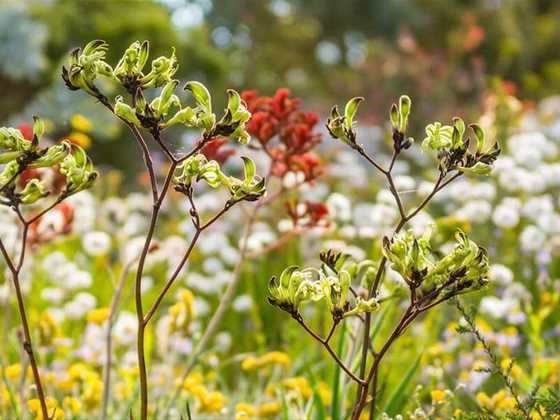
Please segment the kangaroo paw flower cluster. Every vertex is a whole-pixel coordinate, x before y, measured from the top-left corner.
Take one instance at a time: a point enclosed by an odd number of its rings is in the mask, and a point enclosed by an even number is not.
[[[353,303],[350,297],[350,289],[353,278],[351,274],[358,272],[356,264],[350,270],[340,269],[335,273],[325,266],[321,269],[311,268],[301,269],[295,265],[285,269],[278,278],[272,277],[269,283],[269,303],[289,313],[296,318],[300,316],[300,305],[310,302],[324,301],[332,316],[333,320],[337,322],[346,317],[375,311],[380,307],[376,299],[365,300],[360,297],[356,297]]]
[[[44,132],[44,123],[40,118],[34,117],[33,140],[27,140],[19,129],[4,127],[0,128],[0,161],[4,166],[0,173],[0,196],[7,200],[4,204],[15,206],[19,204],[27,205],[36,203],[37,201],[50,195],[49,187],[45,180],[34,178],[26,179],[20,182],[23,173],[27,170],[45,168],[57,169],[66,178],[65,187],[56,199],[60,201],[69,196],[90,187],[98,176],[90,159],[82,148],[65,140],[58,144],[46,147],[40,147],[40,140]]]
[[[202,153],[193,156],[187,159],[177,168],[175,176],[173,180],[176,190],[186,193],[191,189],[193,181],[195,182],[203,180],[212,188],[225,187],[229,192],[231,196],[227,204],[229,206],[241,201],[254,201],[266,194],[265,179],[255,174],[255,164],[249,157],[242,157],[244,165],[244,178],[242,179],[227,175],[222,171],[218,162],[213,160],[209,161]]]
[[[185,84],[184,89],[192,94],[196,106],[183,106],[179,97],[175,93],[180,81],[172,79],[178,68],[177,58],[173,49],[170,57],[161,56],[153,60],[151,69],[147,74],[142,73],[149,57],[149,43],[136,41],[128,47],[114,69],[105,60],[108,45],[103,41],[97,40],[89,43],[82,49],[78,48],[73,51],[68,62],[62,69],[62,77],[70,90],[82,90],[93,96],[106,106],[110,107],[119,118],[131,125],[145,128],[155,133],[177,124],[190,128],[202,129],[204,139],[209,140],[217,136],[228,136],[246,145],[250,138],[245,126],[251,116],[239,94],[232,89],[228,90],[228,104],[222,117],[218,120],[212,109],[212,99],[209,91],[201,82],[191,81]],[[120,95],[116,96],[113,103],[102,93],[95,83],[100,76],[119,84],[134,97],[130,104]],[[149,103],[144,93],[144,89],[162,88],[158,95]]]
[[[394,237],[390,240],[385,237],[383,245],[383,253],[395,271],[401,274],[418,299],[422,300],[424,304],[428,304],[439,297],[448,299],[459,294],[479,289],[488,283],[489,262],[486,250],[478,246],[461,231],[456,232],[456,243],[452,251],[447,255],[441,258],[435,258],[430,245],[430,231],[422,237],[416,237],[410,230]]]

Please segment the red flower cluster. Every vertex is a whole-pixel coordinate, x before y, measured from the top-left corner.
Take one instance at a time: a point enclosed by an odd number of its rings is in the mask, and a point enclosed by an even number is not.
[[[314,180],[321,172],[321,163],[318,157],[311,151],[321,140],[321,134],[313,130],[319,121],[319,117],[315,113],[300,111],[301,100],[297,98],[290,98],[290,90],[282,88],[277,90],[274,96],[259,96],[256,91],[245,91],[241,93],[242,99],[246,102],[248,110],[253,114],[247,125],[247,131],[258,140],[273,161],[272,173],[276,176],[282,176],[289,171],[296,171],[305,173],[306,181]],[[279,140],[273,142],[273,138]]]
[[[227,139],[220,137],[212,140],[207,143],[202,147],[201,151],[205,156],[208,160],[216,160],[219,164],[223,164],[228,158],[236,153],[234,149],[228,148],[221,148],[227,143]]]

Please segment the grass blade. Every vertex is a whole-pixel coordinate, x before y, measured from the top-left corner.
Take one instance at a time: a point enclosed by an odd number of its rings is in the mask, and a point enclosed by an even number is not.
[[[422,354],[421,354],[416,358],[415,362],[409,369],[400,383],[394,391],[385,406],[383,411],[389,415],[389,416],[393,416],[399,413],[408,397],[405,392],[415,375],[420,365]]]

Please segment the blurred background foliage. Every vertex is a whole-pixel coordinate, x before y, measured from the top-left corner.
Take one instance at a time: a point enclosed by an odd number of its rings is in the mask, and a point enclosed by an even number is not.
[[[116,163],[115,145],[107,142],[120,138],[120,127],[88,100],[65,90],[59,76],[61,61],[70,50],[98,37],[110,43],[109,62],[115,63],[126,47],[134,40],[150,39],[153,55],[168,53],[174,45],[181,65],[177,75],[181,80],[196,79],[205,82],[213,92],[222,93],[227,87],[256,89],[269,95],[282,86],[289,86],[295,95],[303,97],[307,106],[325,116],[332,105],[354,95],[367,97],[366,108],[371,123],[385,122],[388,104],[403,92],[415,98],[417,130],[432,118],[445,119],[454,114],[477,118],[485,93],[495,85],[495,80],[505,80],[509,89],[528,102],[560,91],[560,2],[553,0],[365,0],[169,0],[148,1],[120,0],[5,0],[0,3],[0,118],[2,124],[27,122],[33,112],[51,119],[57,129],[68,131],[70,119],[76,109],[92,120],[96,139],[107,140],[93,151],[98,162]],[[217,105],[224,98],[217,94]]]

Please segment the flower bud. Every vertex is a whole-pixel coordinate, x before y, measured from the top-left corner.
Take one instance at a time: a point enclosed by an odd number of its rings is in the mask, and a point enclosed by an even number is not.
[[[429,149],[436,150],[440,150],[448,148],[452,145],[453,127],[445,125],[443,125],[439,122],[435,122],[425,127],[426,136],[422,143],[422,148],[425,150]]]
[[[20,199],[23,204],[32,204],[49,194],[42,182],[36,179],[32,179],[26,184],[23,190],[19,193]]]
[[[14,184],[20,171],[20,166],[18,162],[14,160],[12,160],[4,166],[3,170],[0,174],[0,189],[4,189],[8,184]]]
[[[71,151],[71,146],[69,142],[65,140],[60,144],[49,147],[43,155],[29,164],[27,168],[32,168],[51,167],[61,162]]]
[[[156,88],[162,86],[171,81],[178,68],[177,60],[175,54],[175,50],[173,47],[171,57],[166,57],[162,56],[152,61],[152,67],[149,73],[140,80],[143,87],[147,87]]]
[[[411,101],[410,97],[406,95],[402,95],[399,99],[399,131],[404,134],[407,130],[408,123],[408,119],[410,114],[411,105]]]
[[[134,125],[141,128],[142,125],[136,114],[135,110],[127,104],[123,102],[122,96],[115,97],[116,101],[114,107],[114,113],[119,117],[125,121]]]

